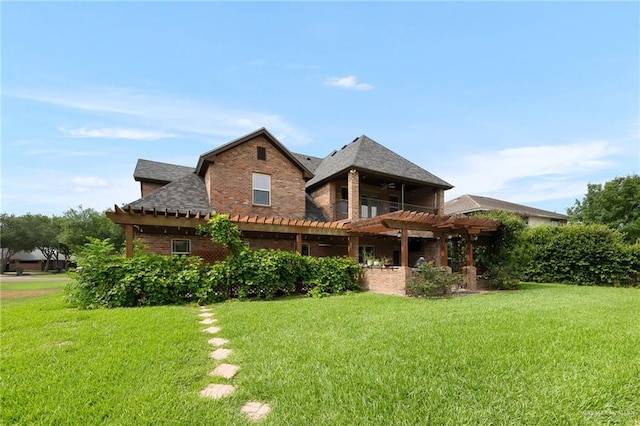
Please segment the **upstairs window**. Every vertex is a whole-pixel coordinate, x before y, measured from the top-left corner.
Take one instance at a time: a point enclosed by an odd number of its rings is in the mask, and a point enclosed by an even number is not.
[[[266,148],[264,147],[257,147],[257,159],[260,160],[266,161]]]
[[[171,251],[172,255],[190,255],[190,239],[173,239],[172,242]]]
[[[257,173],[253,173],[253,204],[255,205],[270,206],[270,202],[271,182],[270,175],[263,174]]]

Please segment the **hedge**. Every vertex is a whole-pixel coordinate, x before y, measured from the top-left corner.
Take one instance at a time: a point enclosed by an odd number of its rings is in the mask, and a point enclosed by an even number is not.
[[[82,308],[147,306],[155,305],[216,302],[232,298],[251,299],[270,299],[277,296],[296,294],[307,294],[315,297],[359,289],[358,278],[360,268],[354,259],[345,257],[314,258],[279,250],[244,250],[222,262],[211,265],[204,265],[199,257],[177,256],[137,253],[130,259],[116,252],[114,247],[106,240],[92,240],[78,255],[78,268],[72,275],[77,279],[65,289],[66,300],[72,304]]]

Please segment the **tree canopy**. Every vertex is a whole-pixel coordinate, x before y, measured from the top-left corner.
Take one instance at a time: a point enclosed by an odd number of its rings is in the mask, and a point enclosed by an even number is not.
[[[590,224],[603,224],[621,232],[627,242],[633,243],[640,239],[640,175],[633,175],[616,178],[603,184],[589,184],[584,199],[576,201],[573,207],[566,209],[571,222]]]
[[[88,242],[89,238],[108,239],[113,243],[116,249],[120,249],[124,243],[124,232],[122,228],[108,219],[104,213],[100,213],[93,209],[89,208],[84,209],[80,204],[76,209],[72,208],[66,211],[60,219],[61,232],[58,236],[58,241],[63,244],[73,249],[80,247]]]

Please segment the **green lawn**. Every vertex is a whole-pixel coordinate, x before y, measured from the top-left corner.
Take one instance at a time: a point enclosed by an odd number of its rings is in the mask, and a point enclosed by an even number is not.
[[[523,290],[434,300],[420,300],[364,293],[318,299],[298,298],[266,302],[231,302],[213,305],[213,311],[234,354],[226,361],[242,367],[232,382],[238,389],[231,397],[216,401],[202,399],[197,393],[208,383],[227,381],[206,376],[217,363],[207,356],[212,351],[195,307],[169,307],[80,311],[64,306],[59,294],[2,302],[2,424],[248,424],[238,409],[249,400],[268,402],[273,410],[261,424],[287,425],[544,424],[609,424],[638,425],[640,417],[640,291],[632,289],[546,285],[525,285]]]

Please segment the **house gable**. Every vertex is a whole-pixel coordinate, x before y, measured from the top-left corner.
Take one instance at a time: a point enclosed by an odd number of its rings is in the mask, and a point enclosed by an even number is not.
[[[196,168],[196,173],[203,177],[210,205],[214,206],[217,211],[234,215],[254,215],[274,217],[305,218],[306,204],[305,182],[313,175],[306,167],[265,129],[261,129],[202,155]],[[253,174],[267,175],[270,182],[267,206],[254,202]]]

